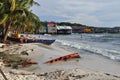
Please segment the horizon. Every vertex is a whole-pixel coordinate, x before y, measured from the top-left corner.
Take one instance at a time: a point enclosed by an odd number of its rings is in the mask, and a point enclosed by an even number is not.
[[[69,1],[69,2],[65,0],[61,0],[56,2],[56,0],[34,0],[40,4],[40,6],[34,6],[31,8],[33,12],[34,13],[39,17],[41,21],[46,21],[51,22],[49,21],[60,22],[64,22],[77,23],[89,26],[98,27],[113,27],[120,26],[120,17],[119,19],[120,15],[119,6],[120,1],[118,0],[99,0],[101,1],[97,0],[82,0],[78,1],[80,0]]]

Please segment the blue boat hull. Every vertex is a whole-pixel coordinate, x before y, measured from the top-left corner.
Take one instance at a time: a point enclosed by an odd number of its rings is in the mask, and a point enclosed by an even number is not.
[[[23,40],[23,43],[42,43],[48,45],[50,45],[55,42],[55,40],[51,40],[43,39],[28,39],[22,38]],[[17,42],[21,42],[20,41],[21,38],[11,37],[8,37],[9,40]]]
[[[38,41],[38,42],[49,45],[55,42],[55,40],[47,40],[41,39],[39,40]]]
[[[41,43],[45,44],[50,45],[55,42],[55,40],[51,40],[43,39],[38,39],[32,40],[34,39],[30,39],[24,42],[29,43]]]

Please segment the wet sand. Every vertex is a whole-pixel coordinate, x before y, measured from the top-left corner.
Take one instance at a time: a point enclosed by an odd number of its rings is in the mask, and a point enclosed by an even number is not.
[[[31,46],[30,48],[29,46],[30,50],[32,48],[35,50],[33,52],[29,54],[29,58],[30,57],[39,63],[39,65],[38,66],[34,66],[30,68],[35,68],[35,67],[38,69],[32,71],[38,72],[38,73],[43,71],[44,72],[48,71],[61,70],[61,69],[64,70],[72,69],[77,68],[87,69],[95,71],[106,72],[116,74],[120,74],[120,69],[119,71],[120,63],[120,62],[113,61],[109,59],[103,57],[99,55],[91,54],[87,54],[87,53],[85,54],[81,52],[82,53],[79,53],[81,57],[79,60],[79,61],[76,59],[65,61],[61,61],[50,64],[45,64],[43,63],[51,59],[66,55],[67,54],[75,53],[75,51],[72,51],[65,48],[61,48],[56,45],[53,44],[53,45],[48,46],[40,44],[34,44],[34,47],[33,45],[32,47],[33,44],[28,44],[24,46],[32,45]]]

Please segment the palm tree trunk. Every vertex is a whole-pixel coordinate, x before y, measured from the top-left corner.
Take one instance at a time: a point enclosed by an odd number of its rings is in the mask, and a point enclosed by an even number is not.
[[[3,38],[3,43],[5,43],[6,42],[9,30],[9,27],[7,27]]]
[[[7,39],[8,34],[11,23],[11,21],[7,23],[9,24],[5,26],[5,32],[3,36],[3,43],[5,43]]]
[[[6,28],[6,23],[4,23],[3,26],[3,36],[5,33],[6,29],[5,26]]]

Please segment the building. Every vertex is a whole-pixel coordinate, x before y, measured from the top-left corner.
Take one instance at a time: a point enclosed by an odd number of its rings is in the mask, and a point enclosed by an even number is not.
[[[57,34],[71,34],[72,32],[72,27],[68,26],[56,26],[57,30]]]
[[[75,33],[84,33],[84,27],[74,26],[72,26],[72,32]]]
[[[120,33],[120,27],[114,27],[114,29],[113,27],[111,31],[115,33]]]
[[[72,32],[72,27],[68,26],[59,26],[54,22],[49,22],[48,21],[46,30],[47,32],[45,33],[52,34],[71,34]]]
[[[56,23],[54,22],[49,22],[48,21],[47,26],[50,27],[56,26]]]
[[[95,30],[93,28],[89,27],[84,27],[83,31],[85,32],[83,33],[91,33]]]
[[[56,34],[57,32],[56,24],[57,25],[55,22],[48,22],[47,25],[47,31],[46,29],[47,33],[52,34]]]

